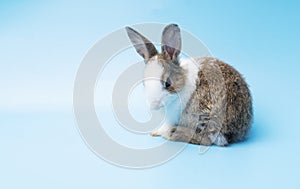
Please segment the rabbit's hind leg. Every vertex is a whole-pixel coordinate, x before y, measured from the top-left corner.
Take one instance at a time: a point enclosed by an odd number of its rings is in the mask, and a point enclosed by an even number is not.
[[[228,144],[228,142],[226,138],[221,132],[222,124],[217,121],[210,119],[204,125],[202,122],[202,128],[201,132],[197,135],[195,137],[196,142],[197,140],[201,141],[203,137],[204,138],[209,138],[212,144],[214,144],[220,146],[227,146]]]
[[[169,132],[161,136],[169,140],[180,142],[184,142],[194,144],[199,144],[203,145],[208,146],[212,145],[211,139],[207,136],[203,135],[200,135],[200,129],[196,128],[196,129],[188,127],[178,126],[175,127],[169,130]]]
[[[205,120],[205,121],[198,122],[200,123],[195,127],[188,127],[178,126],[170,128],[164,132],[161,136],[169,140],[189,143],[202,145],[209,146],[214,144],[220,146],[227,146],[228,144],[227,140],[223,134],[221,133],[219,128],[216,122],[212,120]]]

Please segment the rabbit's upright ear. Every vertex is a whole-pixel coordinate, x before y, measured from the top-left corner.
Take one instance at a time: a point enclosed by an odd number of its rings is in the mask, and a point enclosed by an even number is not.
[[[149,40],[139,33],[133,29],[129,27],[126,27],[126,30],[129,37],[137,52],[146,60],[147,60],[156,55],[157,53],[157,51],[155,47]]]
[[[177,24],[170,24],[165,27],[162,34],[162,53],[166,56],[172,60],[176,60],[181,50],[181,39],[180,30]]]

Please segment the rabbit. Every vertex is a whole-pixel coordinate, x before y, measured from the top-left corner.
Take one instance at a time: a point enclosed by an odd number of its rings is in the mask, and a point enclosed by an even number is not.
[[[252,98],[247,84],[239,72],[229,65],[213,57],[194,57],[183,59],[178,57],[181,51],[181,38],[180,29],[177,24],[169,24],[163,29],[161,47],[161,53],[159,53],[153,44],[145,37],[130,27],[125,28],[129,38],[139,55],[143,56],[145,64],[144,78],[143,82],[150,108],[156,110],[161,108],[165,108],[166,114],[166,121],[157,129],[150,134],[153,136],[160,136],[168,140],[208,146],[214,145],[221,146],[226,146],[230,144],[245,140],[251,127],[253,115],[252,104]]]

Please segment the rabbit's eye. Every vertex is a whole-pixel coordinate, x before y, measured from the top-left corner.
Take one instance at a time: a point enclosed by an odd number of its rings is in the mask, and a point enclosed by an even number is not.
[[[171,82],[169,76],[166,81],[164,83],[164,87],[165,89],[169,89],[171,86]]]

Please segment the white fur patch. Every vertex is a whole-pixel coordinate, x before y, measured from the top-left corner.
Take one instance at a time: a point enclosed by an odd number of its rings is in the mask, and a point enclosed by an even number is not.
[[[163,93],[161,81],[160,80],[163,73],[163,69],[162,65],[159,64],[157,60],[157,56],[154,57],[146,63],[146,66],[144,72],[144,84],[148,102],[151,107],[151,103],[155,103],[158,105],[162,98]]]
[[[184,110],[186,105],[191,97],[192,93],[196,90],[196,83],[198,79],[198,73],[200,69],[200,62],[194,59],[190,58],[191,59],[181,59],[180,62],[180,66],[185,70],[187,74],[186,83],[184,87],[180,93],[181,102]]]
[[[179,123],[182,112],[185,109],[186,105],[190,99],[193,92],[195,91],[196,87],[196,83],[198,79],[198,74],[200,67],[200,63],[197,61],[193,59],[181,59],[180,61],[180,65],[186,72],[187,76],[185,85],[181,91],[177,94],[176,94],[169,95],[169,98],[173,100],[172,103],[169,103],[166,110],[167,119],[170,125],[174,125]]]
[[[164,106],[166,111],[167,124],[172,125],[178,124],[180,120],[181,114],[196,88],[196,83],[198,79],[198,74],[200,67],[200,62],[193,59],[186,59],[180,60],[180,65],[186,72],[187,76],[185,85],[181,91],[177,94],[172,94],[165,90],[163,88],[162,84],[160,80],[164,70],[163,66],[159,64],[156,56],[147,62],[144,73],[144,83],[148,102],[151,108],[155,109],[155,107],[159,108]]]
[[[213,143],[214,144],[220,146],[224,146],[228,145],[228,143],[224,135],[220,133],[218,133],[214,135],[210,135],[208,136]]]

